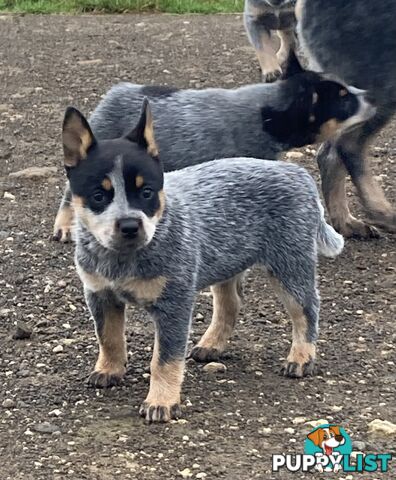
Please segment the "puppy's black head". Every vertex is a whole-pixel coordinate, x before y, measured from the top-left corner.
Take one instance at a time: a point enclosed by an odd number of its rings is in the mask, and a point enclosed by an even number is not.
[[[340,81],[332,79],[328,75],[303,70],[293,51],[290,55],[281,86],[282,92],[282,102],[285,106],[278,109],[267,107],[262,107],[262,115],[263,129],[271,135],[279,142],[288,147],[299,147],[329,139],[342,132],[366,120],[375,114],[375,109],[365,98],[365,92],[345,85]]]
[[[156,225],[161,217],[164,208],[163,173],[153,132],[153,123],[148,101],[145,99],[138,124],[128,135],[117,139],[100,141],[96,140],[87,121],[79,111],[71,107],[66,110],[63,126],[63,138],[64,162],[73,197],[73,203],[78,219],[103,247],[116,249],[125,246],[138,248],[150,242],[155,232]]]

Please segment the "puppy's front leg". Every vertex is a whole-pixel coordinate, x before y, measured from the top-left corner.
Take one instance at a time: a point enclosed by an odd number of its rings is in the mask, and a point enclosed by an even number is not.
[[[140,414],[148,422],[166,422],[173,418],[181,417],[180,402],[180,395],[184,372],[186,349],[191,318],[192,306],[185,308],[181,316],[174,312],[175,316],[172,315],[172,310],[164,311],[163,307],[153,310],[152,314],[155,324],[155,340],[151,367],[150,388],[147,396],[140,409]]]
[[[119,301],[110,290],[103,290],[96,293],[86,289],[85,294],[87,304],[95,322],[95,328],[99,346],[99,355],[94,370],[90,375],[88,379],[88,383],[96,387],[102,388],[114,386],[120,382],[126,371],[127,353],[125,335],[125,304]]]

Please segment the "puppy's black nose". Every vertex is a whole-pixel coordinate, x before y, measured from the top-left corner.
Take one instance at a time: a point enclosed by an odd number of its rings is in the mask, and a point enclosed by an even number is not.
[[[124,237],[129,238],[131,239],[136,237],[138,233],[141,223],[141,221],[136,219],[130,218],[124,218],[119,220],[118,220],[117,224],[119,230]]]

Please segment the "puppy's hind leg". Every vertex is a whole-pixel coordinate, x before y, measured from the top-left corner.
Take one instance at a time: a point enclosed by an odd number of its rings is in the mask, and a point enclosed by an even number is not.
[[[277,56],[280,41],[278,36],[264,25],[265,19],[265,14],[260,15],[258,11],[256,15],[245,13],[244,20],[247,33],[249,39],[256,52],[257,57],[261,68],[263,81],[268,82],[273,82],[280,76],[282,72]]]
[[[228,341],[232,334],[241,305],[242,282],[243,274],[240,274],[225,282],[219,283],[211,287],[213,298],[213,315],[211,323],[203,336],[195,347],[191,351],[190,357],[199,362],[205,362],[217,360],[225,349]]]
[[[278,269],[278,274],[270,273],[270,281],[289,314],[292,320],[292,345],[283,371],[285,376],[292,377],[301,377],[313,374],[316,355],[316,342],[318,334],[319,310],[319,297],[315,285],[315,262],[307,257],[306,261],[300,262],[294,264],[294,272],[289,269]]]
[[[67,182],[59,210],[58,210],[53,229],[53,240],[58,241],[65,243],[69,242],[71,239],[71,235],[72,227],[74,216],[74,212],[71,203],[72,196],[70,188],[69,183]]]

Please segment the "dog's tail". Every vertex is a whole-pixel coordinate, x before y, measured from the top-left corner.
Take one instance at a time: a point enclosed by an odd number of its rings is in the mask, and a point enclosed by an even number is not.
[[[344,245],[344,239],[342,235],[336,232],[332,226],[327,223],[324,217],[324,211],[323,206],[319,204],[321,212],[321,216],[320,221],[317,238],[318,253],[326,257],[334,258],[342,252]]]

